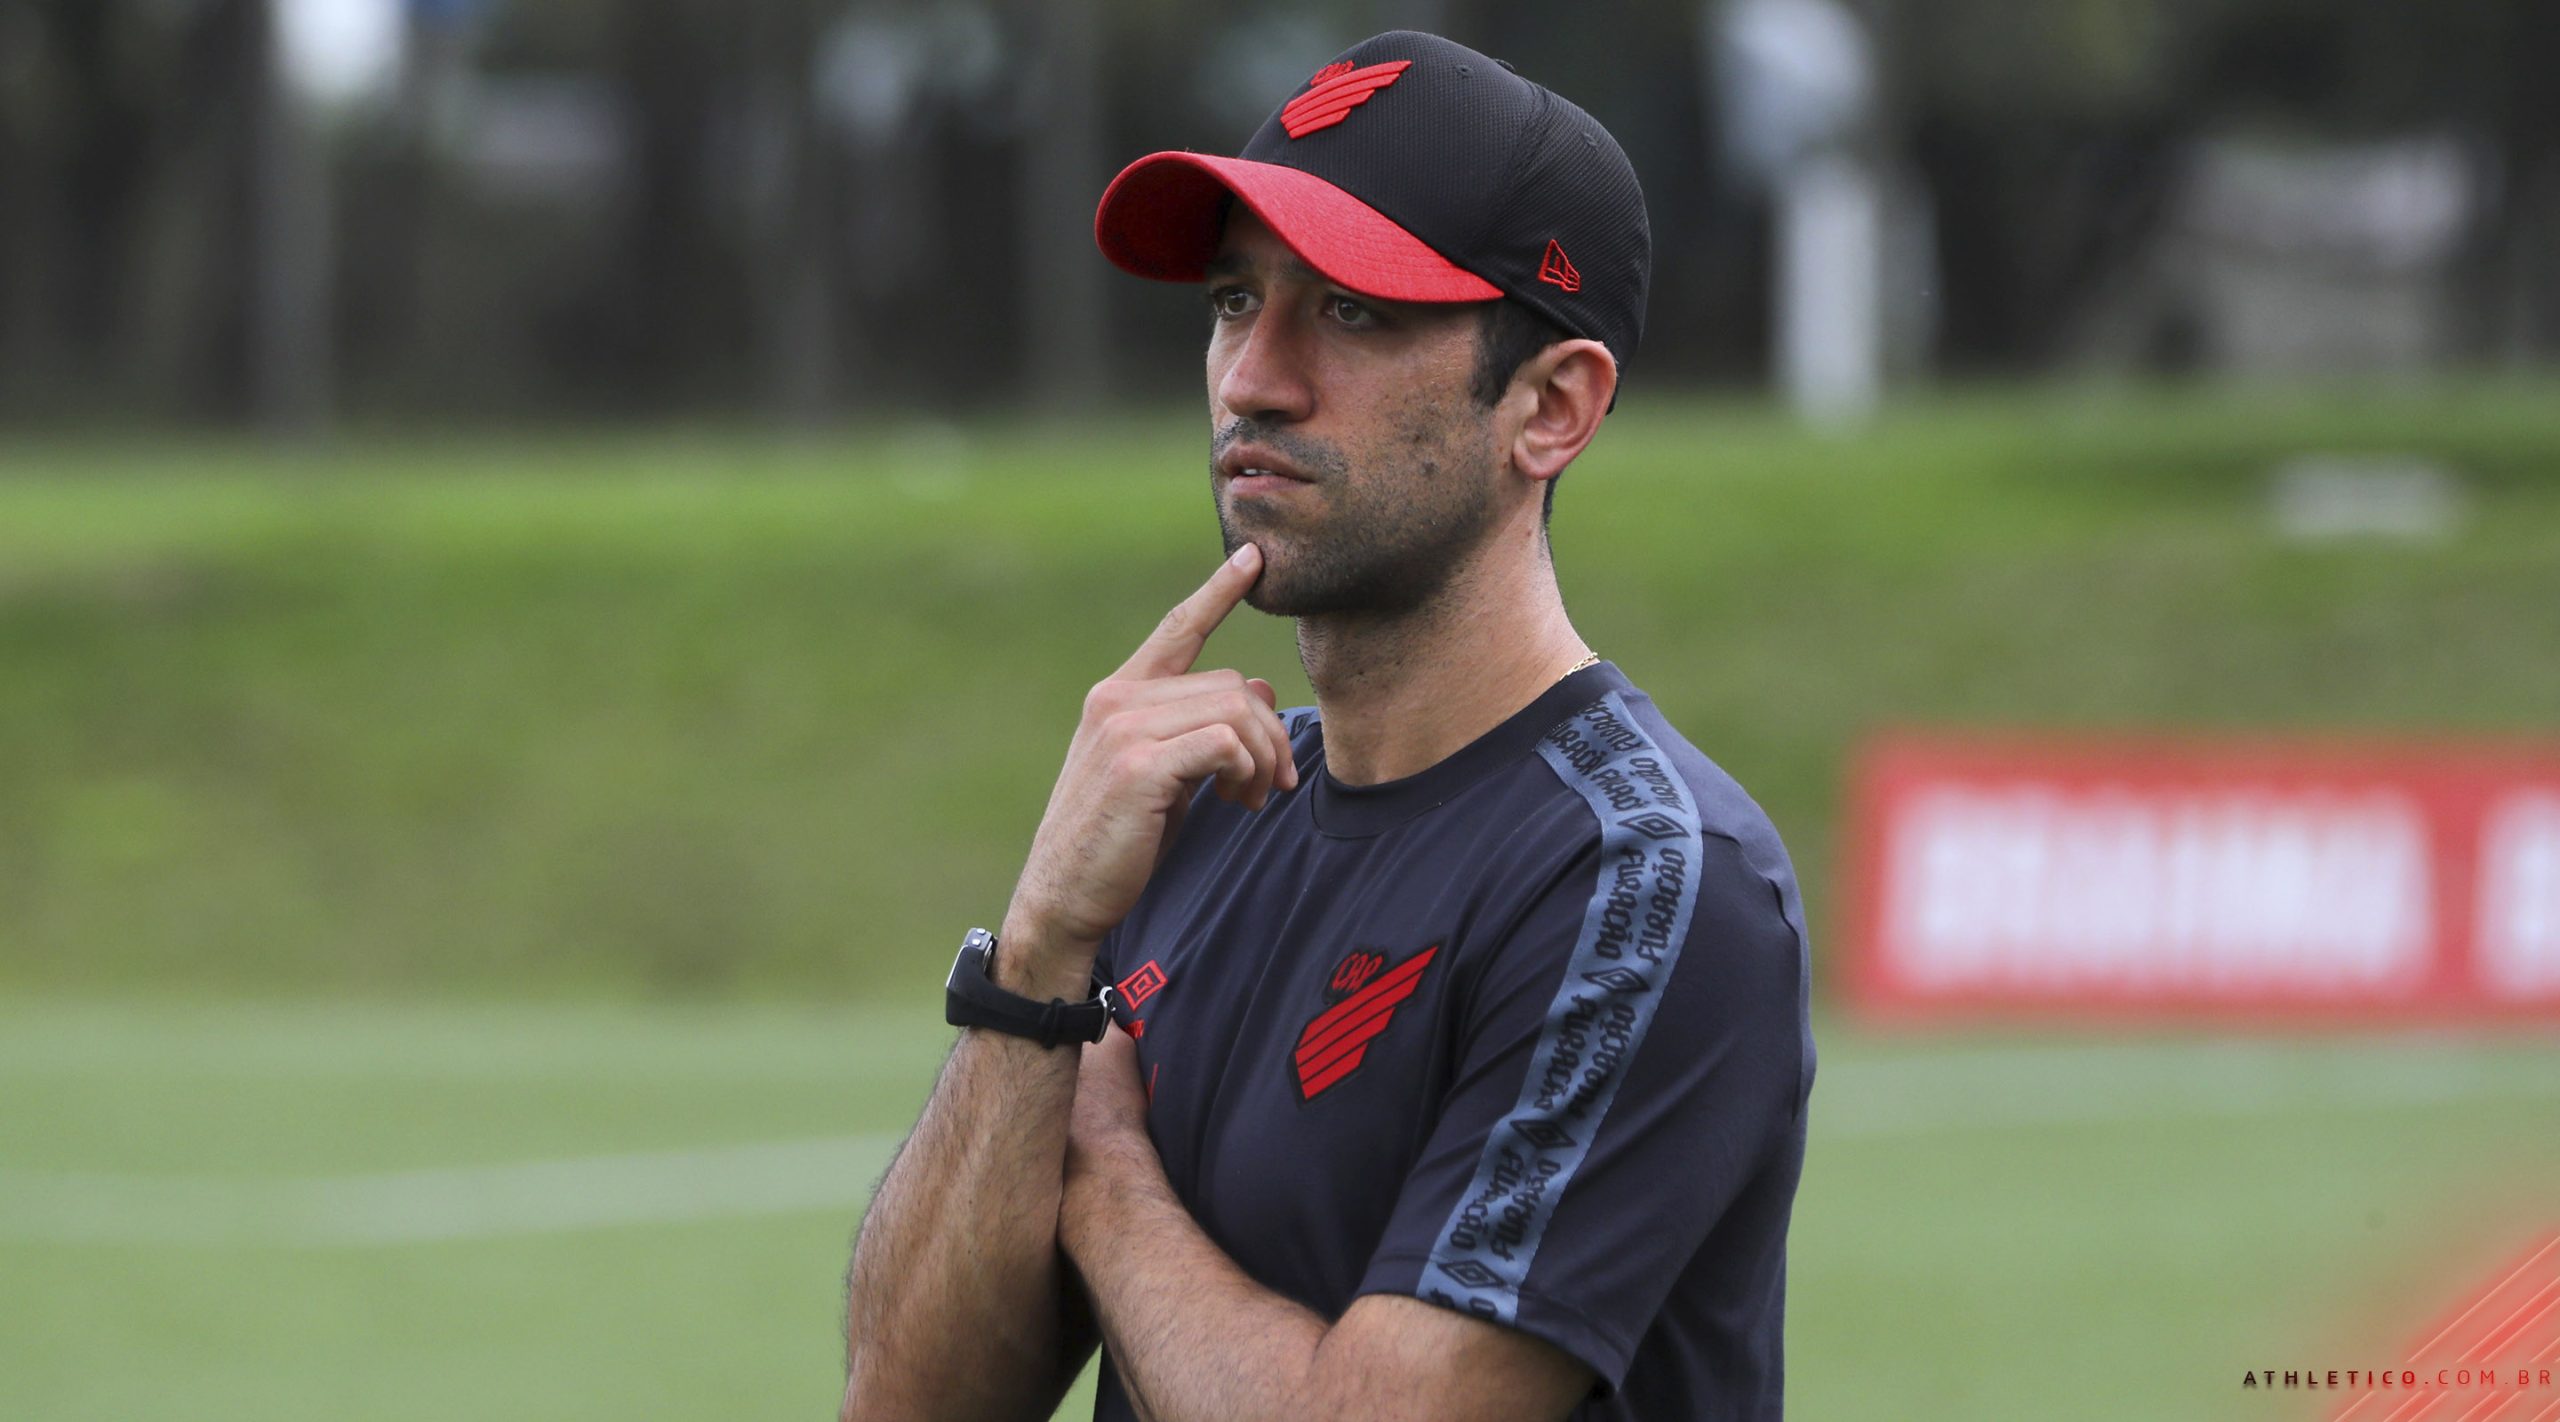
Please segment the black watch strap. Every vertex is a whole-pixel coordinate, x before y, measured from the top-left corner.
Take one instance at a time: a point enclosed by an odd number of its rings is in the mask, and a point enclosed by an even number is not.
[[[1094,998],[1074,1004],[1055,997],[1044,1003],[1000,988],[991,978],[992,964],[997,945],[996,935],[982,928],[971,928],[965,936],[946,985],[946,1021],[952,1025],[981,1027],[1034,1040],[1049,1048],[1071,1041],[1092,1042],[1101,1040],[1111,1020],[1109,987],[1101,987]]]

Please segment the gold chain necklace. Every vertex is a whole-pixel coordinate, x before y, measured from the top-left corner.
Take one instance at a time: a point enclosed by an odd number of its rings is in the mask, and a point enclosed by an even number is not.
[[[1601,660],[1600,656],[1595,652],[1588,655],[1566,671],[1563,675],[1570,676],[1577,672],[1595,665]]]

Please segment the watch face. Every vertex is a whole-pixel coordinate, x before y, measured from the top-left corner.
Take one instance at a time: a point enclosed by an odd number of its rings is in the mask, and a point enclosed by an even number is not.
[[[946,982],[946,991],[957,991],[965,975],[972,975],[990,982],[992,978],[991,955],[996,940],[992,933],[982,928],[972,927],[965,935]]]

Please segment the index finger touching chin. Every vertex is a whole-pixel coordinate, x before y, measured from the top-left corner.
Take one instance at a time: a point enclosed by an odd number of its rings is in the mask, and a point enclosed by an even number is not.
[[[1179,676],[1189,671],[1212,633],[1252,587],[1263,565],[1257,545],[1246,541],[1215,570],[1201,586],[1171,610],[1121,669],[1122,676],[1141,677]]]

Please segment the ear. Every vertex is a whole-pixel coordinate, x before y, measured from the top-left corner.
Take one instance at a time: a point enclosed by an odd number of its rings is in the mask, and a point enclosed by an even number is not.
[[[1561,473],[1592,439],[1614,398],[1618,368],[1606,347],[1595,340],[1577,338],[1550,344],[1520,367],[1503,399],[1507,414],[1516,410],[1518,422],[1508,450],[1512,467],[1529,480],[1544,481]]]

